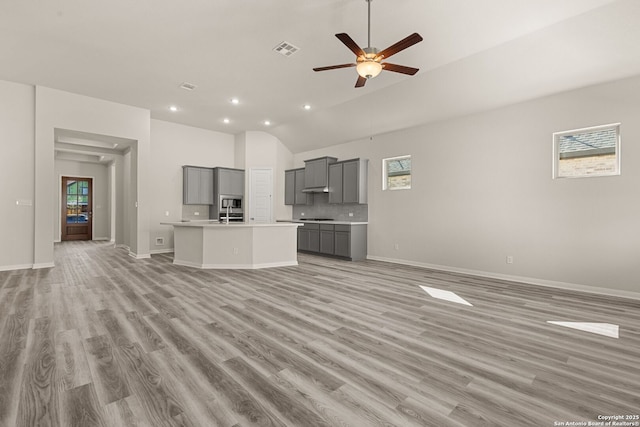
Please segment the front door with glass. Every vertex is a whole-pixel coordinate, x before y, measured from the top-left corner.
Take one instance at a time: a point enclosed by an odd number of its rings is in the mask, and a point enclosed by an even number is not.
[[[92,240],[92,178],[62,177],[62,185],[61,240]]]

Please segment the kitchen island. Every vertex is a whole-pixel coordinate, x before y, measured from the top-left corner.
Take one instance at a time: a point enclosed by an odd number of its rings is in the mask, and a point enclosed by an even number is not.
[[[297,258],[297,229],[301,224],[280,222],[274,223],[220,223],[216,221],[191,221],[187,222],[169,222],[161,224],[173,226],[174,230],[174,264],[204,269],[255,269],[298,265]]]

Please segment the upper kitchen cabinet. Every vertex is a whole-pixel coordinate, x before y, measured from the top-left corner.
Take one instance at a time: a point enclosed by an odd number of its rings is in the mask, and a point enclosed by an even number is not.
[[[213,205],[213,186],[214,182],[213,175],[213,169],[193,166],[183,166],[183,204],[188,205]]]
[[[368,159],[352,159],[339,162],[329,165],[329,203],[337,204],[346,203],[367,204],[368,168]]]
[[[305,161],[305,191],[310,192],[324,192],[328,186],[328,171],[329,165],[336,162],[338,158],[330,157],[323,157],[321,158],[313,159]]]
[[[217,194],[222,195],[239,195],[244,196],[245,188],[245,171],[240,169],[235,169],[218,167],[213,169],[214,173],[214,178],[213,182]]]
[[[285,205],[302,205],[311,204],[313,195],[303,192],[305,187],[305,168],[299,168],[285,171]]]

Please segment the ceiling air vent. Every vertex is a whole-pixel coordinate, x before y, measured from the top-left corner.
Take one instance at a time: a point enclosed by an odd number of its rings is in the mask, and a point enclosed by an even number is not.
[[[191,91],[195,89],[196,87],[196,85],[187,82],[183,82],[180,86],[180,88]]]
[[[273,49],[274,51],[279,53],[286,57],[289,57],[301,49],[285,41],[283,41],[275,47]]]

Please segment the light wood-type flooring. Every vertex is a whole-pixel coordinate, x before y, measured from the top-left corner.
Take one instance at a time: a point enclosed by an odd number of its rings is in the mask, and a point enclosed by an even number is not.
[[[352,262],[300,255],[300,266],[249,271],[201,270],[173,266],[171,254],[155,255],[146,260],[134,260],[125,251],[101,242],[65,242],[55,246],[56,268],[0,272],[0,426],[302,426],[553,426],[568,422],[597,422],[599,416],[640,414],[640,301],[507,282],[372,261]],[[616,339],[548,324],[548,320],[614,323],[620,325],[620,338]],[[419,285],[452,291],[472,303],[471,307],[431,298]]]

